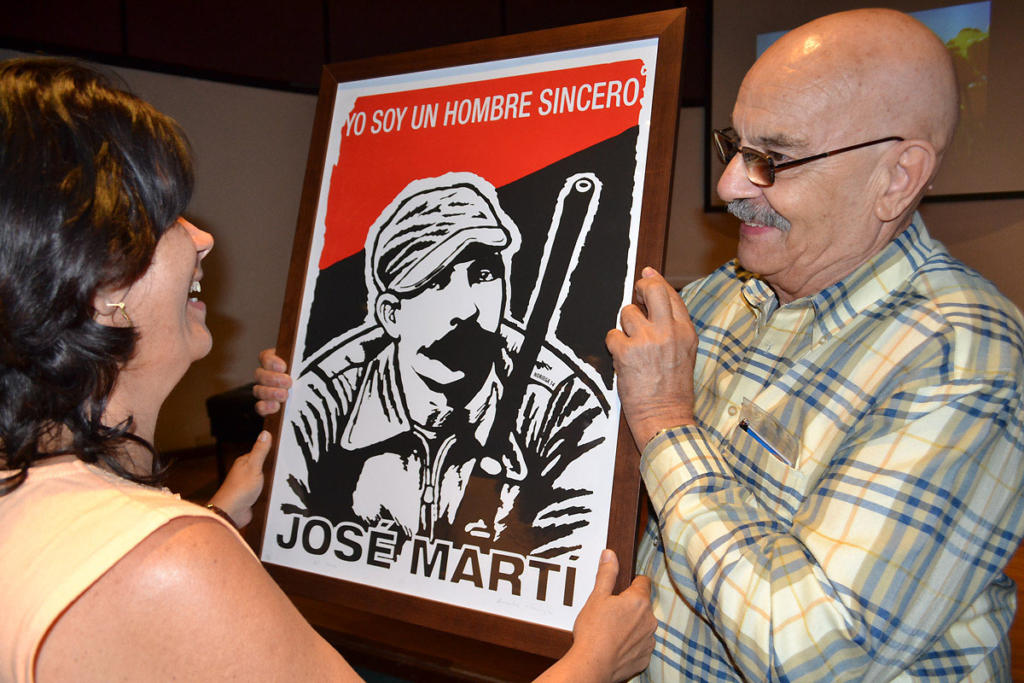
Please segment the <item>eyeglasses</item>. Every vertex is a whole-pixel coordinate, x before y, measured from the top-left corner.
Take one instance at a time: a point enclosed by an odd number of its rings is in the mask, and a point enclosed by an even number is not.
[[[904,141],[902,137],[892,136],[841,148],[796,160],[778,163],[765,153],[746,147],[739,147],[739,136],[733,128],[712,130],[712,139],[717,153],[723,164],[728,164],[737,153],[741,153],[748,179],[754,184],[763,187],[773,186],[776,172],[808,163],[820,159],[865,147],[891,141]]]

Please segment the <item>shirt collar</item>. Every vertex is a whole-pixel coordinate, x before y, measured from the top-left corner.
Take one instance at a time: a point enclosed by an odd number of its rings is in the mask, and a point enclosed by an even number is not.
[[[812,335],[815,343],[833,335],[860,313],[907,281],[935,249],[935,244],[928,233],[921,216],[916,211],[910,225],[874,256],[845,278],[813,295],[790,303],[785,306],[812,306],[814,310]],[[741,293],[750,306],[767,316],[779,307],[777,297],[766,282],[751,274],[740,271],[739,276],[744,282]]]

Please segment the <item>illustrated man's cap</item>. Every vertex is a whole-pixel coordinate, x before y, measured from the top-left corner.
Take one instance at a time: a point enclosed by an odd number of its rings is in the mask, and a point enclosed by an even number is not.
[[[398,294],[417,292],[449,265],[470,245],[481,244],[501,250],[511,242],[510,232],[500,222],[490,202],[477,188],[470,184],[456,184],[449,186],[424,190],[403,200],[379,230],[372,250],[373,277],[380,292],[388,291]]]

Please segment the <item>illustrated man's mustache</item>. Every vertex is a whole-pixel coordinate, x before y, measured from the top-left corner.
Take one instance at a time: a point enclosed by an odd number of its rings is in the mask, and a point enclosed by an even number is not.
[[[784,231],[790,231],[791,223],[766,204],[757,204],[753,200],[744,198],[731,201],[727,204],[727,211],[744,222],[774,227]]]
[[[501,345],[500,335],[495,332],[484,330],[475,318],[458,322],[454,328],[439,339],[427,346],[421,348],[421,353],[426,357],[437,360],[449,367],[456,368],[471,366],[478,362],[491,363]]]

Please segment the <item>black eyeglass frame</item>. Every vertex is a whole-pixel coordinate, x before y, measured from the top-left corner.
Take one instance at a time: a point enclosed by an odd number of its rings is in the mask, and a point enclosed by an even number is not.
[[[734,128],[712,129],[712,142],[721,161],[727,165],[737,153],[743,155],[744,166],[748,179],[753,183],[761,187],[769,187],[774,184],[776,172],[835,155],[869,146],[891,141],[905,141],[901,136],[892,136],[853,145],[778,164],[765,153],[751,148],[738,146],[739,138]],[[751,158],[759,160],[766,165],[768,176],[768,183],[757,182],[751,175],[749,162]]]

